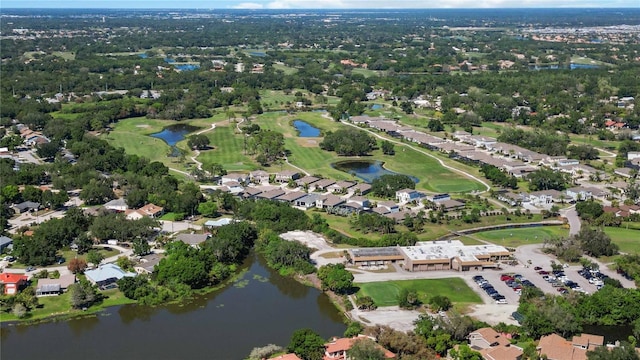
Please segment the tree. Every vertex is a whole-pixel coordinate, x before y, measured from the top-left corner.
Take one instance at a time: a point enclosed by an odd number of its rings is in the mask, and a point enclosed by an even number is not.
[[[353,281],[354,277],[352,273],[345,269],[344,264],[328,264],[319,268],[318,273],[318,277],[321,281],[324,289],[328,289],[340,294],[344,294],[351,290],[353,286]]]
[[[347,350],[347,358],[357,360],[385,360],[385,355],[382,349],[372,340],[368,338],[361,338],[354,341],[354,342],[349,350]]]
[[[81,273],[85,272],[84,271],[87,267],[87,263],[85,260],[78,258],[74,258],[70,260],[67,266],[68,270],[75,274]]]
[[[353,321],[349,323],[347,328],[343,334],[343,336],[348,338],[356,336],[362,333],[364,329],[363,325],[359,322],[355,321]]]
[[[372,183],[372,193],[378,196],[387,198],[391,198],[395,197],[396,191],[407,188],[411,189],[415,189],[415,183],[412,178],[406,175],[396,174],[397,175],[390,174],[386,174],[388,175],[383,175],[375,179]]]
[[[354,128],[338,129],[334,132],[328,131],[323,140],[319,145],[321,149],[328,151],[334,151],[341,156],[360,156],[369,154],[376,145],[376,140],[365,132]]]
[[[73,284],[69,286],[70,299],[72,307],[77,309],[80,308],[87,308],[102,299],[101,298],[97,291],[96,287],[86,280],[82,279],[77,283]]]
[[[384,154],[387,155],[394,155],[395,153],[394,144],[389,141],[385,140],[383,140],[381,144],[381,148]]]
[[[561,191],[566,189],[567,184],[570,182],[569,175],[558,171],[554,171],[546,168],[543,168],[531,173],[527,177],[527,179],[530,184],[530,189],[535,191],[542,190],[549,190],[553,189]]]
[[[369,296],[360,296],[356,298],[356,306],[361,310],[375,310],[377,307],[374,302],[372,298]]]
[[[433,120],[430,120],[427,126],[431,132],[436,132],[444,131],[444,126],[440,120],[436,119],[431,119]]]
[[[607,346],[603,346],[597,347],[593,350],[587,352],[587,359],[590,360],[640,360],[640,357],[636,351],[633,345],[623,342],[619,346],[611,348]]]
[[[465,344],[461,344],[457,349],[451,349],[450,355],[453,360],[482,360],[483,358],[479,352],[472,350],[469,346]]]
[[[98,265],[104,260],[104,255],[98,251],[96,250],[90,250],[87,254],[86,258],[88,263],[91,263],[97,266]]]
[[[598,257],[603,256],[611,256],[617,254],[618,248],[616,244],[612,243],[611,238],[600,228],[590,228],[587,226],[583,226],[578,234],[575,235],[575,239],[580,242],[581,249],[590,256]]]
[[[450,309],[452,305],[451,301],[448,297],[440,295],[437,295],[430,298],[429,303],[434,310],[439,311],[446,311]]]
[[[604,213],[603,206],[598,202],[592,199],[588,199],[590,200],[578,202],[576,205],[576,210],[578,214],[581,218],[585,220],[590,221],[594,220],[599,217]]]
[[[216,203],[212,201],[209,201],[201,203],[198,206],[198,212],[202,215],[206,217],[213,217],[217,216],[218,212],[218,207]]]
[[[206,135],[200,134],[197,134],[189,136],[188,141],[188,147],[193,149],[200,150],[206,149],[208,148],[210,144],[210,140],[209,139]]]
[[[147,240],[142,238],[137,238],[132,241],[133,248],[133,253],[138,256],[142,256],[147,254],[150,252],[151,248]]]
[[[130,259],[126,256],[119,256],[116,262],[117,265],[124,270],[128,271],[133,270],[135,263],[134,261]]]
[[[287,351],[295,353],[304,360],[322,360],[324,353],[324,339],[319,335],[309,328],[296,330],[293,334],[292,337],[287,347]]]
[[[96,205],[103,204],[110,200],[114,198],[114,194],[111,187],[107,183],[106,181],[100,181],[93,179],[82,188],[82,192],[79,194],[80,199],[84,200],[87,205]]]

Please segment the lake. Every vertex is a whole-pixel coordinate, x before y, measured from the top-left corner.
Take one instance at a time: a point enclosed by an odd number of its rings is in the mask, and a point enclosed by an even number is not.
[[[163,128],[162,132],[154,133],[149,136],[157,138],[164,140],[169,146],[175,146],[177,142],[183,140],[187,134],[192,133],[200,128],[194,126],[183,124],[176,124]]]
[[[236,360],[245,358],[253,348],[271,343],[286,347],[294,330],[309,327],[326,339],[334,335],[341,336],[346,328],[341,315],[326,295],[314,288],[307,287],[268,268],[260,256],[251,255],[244,265],[248,270],[238,282],[219,291],[198,297],[190,304],[153,307],[131,305],[109,308],[102,316],[66,321],[24,326],[12,326],[2,325],[1,356],[2,360],[59,359],[69,360],[158,359],[197,359]]]
[[[293,126],[295,127],[298,132],[298,136],[301,137],[319,137],[321,133],[320,129],[317,128],[301,120],[294,120],[293,122]]]
[[[383,175],[397,175],[398,173],[385,169],[381,161],[369,161],[357,160],[353,161],[349,160],[335,163],[331,166],[339,170],[353,175],[363,180],[368,183],[370,183],[377,178]],[[407,175],[411,177],[414,182],[418,183],[419,179],[416,177]]]

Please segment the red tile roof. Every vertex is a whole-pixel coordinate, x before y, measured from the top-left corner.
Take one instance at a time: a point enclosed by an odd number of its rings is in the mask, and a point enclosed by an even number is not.
[[[27,281],[28,277],[24,275],[20,274],[8,273],[1,273],[0,276],[0,283],[7,284],[14,284],[18,283],[22,281]]]

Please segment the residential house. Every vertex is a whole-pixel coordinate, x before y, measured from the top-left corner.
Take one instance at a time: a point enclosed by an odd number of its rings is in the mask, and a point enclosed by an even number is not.
[[[632,178],[634,174],[637,174],[637,170],[631,169],[632,168],[628,168],[624,167],[626,168],[618,168],[614,170],[614,173],[617,175],[628,178]]]
[[[118,198],[120,199],[115,199],[108,202],[103,205],[104,208],[110,210],[119,212],[123,212],[127,210],[128,208],[126,201],[124,198]]]
[[[150,203],[136,210],[138,212],[144,216],[155,218],[160,216],[163,214],[164,208],[151,203]]]
[[[563,201],[567,197],[561,192],[557,190],[546,190],[533,192],[528,195],[529,202],[533,205],[537,206],[559,202]]]
[[[261,183],[268,183],[270,178],[270,174],[267,172],[263,170],[258,170],[250,172],[249,177],[249,178],[251,182],[260,184]]]
[[[331,212],[337,214],[345,216],[351,214],[355,213],[358,214],[365,209],[364,208],[363,206],[355,202],[347,202],[334,207],[333,207]]]
[[[516,206],[520,206],[522,202],[526,202],[524,201],[525,196],[522,195],[524,194],[517,194],[510,191],[502,191],[497,194],[497,198],[498,200],[506,203],[513,207]]]
[[[255,198],[255,197],[263,192],[263,190],[255,187],[246,187],[242,192],[240,195],[244,198],[246,199],[249,198]]]
[[[377,203],[377,207],[382,208],[387,210],[387,212],[394,213],[399,211],[399,204],[396,203],[392,201],[383,201]]]
[[[13,205],[12,208],[15,212],[16,214],[20,214],[29,211],[35,211],[39,210],[40,206],[40,203],[28,201],[26,201],[21,203]]]
[[[305,187],[309,187],[309,185],[322,179],[312,176],[305,176],[295,181],[298,186]]]
[[[15,295],[23,288],[27,285],[28,277],[23,274],[7,273],[0,273],[0,284],[4,284],[4,295]]]
[[[299,191],[295,191],[287,193],[286,193],[280,196],[275,199],[277,201],[286,202],[291,204],[295,203],[295,201],[308,195],[307,193]]]
[[[369,193],[373,187],[369,184],[365,183],[359,183],[349,188],[349,191],[352,191],[354,194],[359,195],[365,195]]]
[[[326,209],[331,209],[346,202],[345,200],[337,196],[333,195],[323,195],[325,196],[320,196],[316,201],[316,206],[317,208]]]
[[[244,191],[244,188],[241,183],[240,183],[236,181],[231,181],[224,183],[220,188],[221,191],[230,193],[234,195],[238,195]]]
[[[326,191],[328,187],[336,183],[336,181],[331,179],[322,179],[310,185],[312,186],[314,191],[318,190],[319,191]]]
[[[429,195],[426,197],[427,199],[428,200],[435,203],[446,201],[451,199],[450,195],[445,193],[446,194],[441,194]]]
[[[38,279],[36,290],[36,296],[55,296],[59,295],[67,290],[69,286],[76,282],[76,278],[74,274],[68,274],[66,275],[62,275],[57,279]]]
[[[0,236],[0,253],[2,253],[6,250],[12,250],[13,248],[13,239],[10,238],[6,236]]]
[[[153,253],[141,257],[137,264],[134,266],[134,270],[139,274],[152,274],[154,270],[156,265],[164,258],[164,254],[159,254]]]
[[[93,284],[101,287],[107,285],[114,283],[118,280],[124,277],[135,277],[137,274],[133,272],[127,272],[122,269],[118,266],[114,264],[110,263],[106,263],[99,266],[98,268],[90,270],[86,270],[85,273],[86,278]]]
[[[327,190],[331,191],[333,193],[339,193],[343,192],[348,191],[348,189],[352,187],[356,184],[355,182],[347,181],[340,181],[327,187]]]
[[[565,191],[567,197],[573,201],[582,201],[590,199],[594,196],[594,192],[596,193],[600,193],[600,190],[596,188],[586,187],[582,187],[574,187],[570,188]]]
[[[234,222],[235,221],[231,218],[221,218],[217,220],[209,220],[204,223],[204,226],[208,228],[217,228],[219,227],[228,225]]]
[[[400,211],[396,212],[389,212],[382,215],[393,220],[398,224],[403,222],[407,216],[412,217],[416,217],[414,216],[416,215],[409,211]]]
[[[322,360],[350,360],[347,356],[347,351],[350,350],[353,345],[357,340],[366,339],[374,341],[376,339],[371,337],[362,335],[359,335],[352,338],[334,338],[328,343],[324,344],[325,350],[325,354]],[[390,351],[379,345],[376,346],[383,351],[385,358],[390,359],[396,358],[396,355]]]
[[[290,170],[286,170],[278,173],[275,176],[275,181],[279,183],[286,183],[292,180],[294,181],[300,178],[301,176],[299,172],[297,171]]]
[[[248,174],[238,173],[229,173],[220,177],[220,178],[218,182],[219,185],[223,185],[228,182],[235,182],[239,183],[244,184],[248,183],[250,181],[250,177]]]
[[[441,206],[444,210],[445,212],[463,209],[466,205],[465,203],[457,200],[451,199],[443,201],[441,201],[437,202],[438,206]]]
[[[178,234],[175,238],[177,241],[181,241],[193,247],[197,247],[208,239],[209,235],[207,234],[192,234],[180,233],[182,234]]]
[[[627,153],[627,160],[629,160],[640,159],[640,152],[638,151],[631,151]]]
[[[470,333],[468,337],[469,339],[469,346],[475,349],[484,349],[492,347],[501,346],[506,346],[510,345],[510,341],[504,336],[493,329],[489,327],[485,327],[476,330]]]
[[[599,346],[602,346],[604,342],[604,338],[600,336],[585,334],[574,336],[573,340],[569,341],[556,334],[550,334],[541,338],[537,347],[537,351],[540,356],[544,355],[549,360],[586,360],[587,356],[586,355],[587,351],[592,350]]]
[[[301,207],[305,209],[316,207],[316,203],[320,195],[316,194],[307,194],[307,195],[296,200],[295,201],[295,206]]]
[[[396,200],[397,200],[401,203],[407,203],[415,201],[419,201],[421,199],[425,196],[424,194],[414,189],[405,188],[405,189],[400,190],[396,191],[395,196]]]
[[[297,355],[293,353],[289,353],[289,354],[280,355],[276,357],[271,358],[268,360],[302,360]]]
[[[279,188],[264,192],[263,192],[255,196],[255,198],[261,199],[274,200],[278,197],[284,195],[285,193],[286,192]]]
[[[478,148],[487,148],[491,146],[492,145],[497,143],[497,139],[491,137],[476,135],[470,135],[461,140],[466,143],[474,146]]]
[[[362,196],[353,196],[347,199],[348,204],[349,203],[354,203],[362,207],[370,207],[370,200]]]

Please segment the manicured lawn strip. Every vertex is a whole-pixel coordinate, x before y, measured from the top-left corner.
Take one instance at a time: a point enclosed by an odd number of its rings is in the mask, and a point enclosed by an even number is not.
[[[630,253],[640,253],[640,230],[629,228],[630,229],[625,228],[623,223],[622,227],[605,227],[604,229],[606,234],[610,236],[613,242],[619,246],[621,252]]]
[[[214,130],[204,133],[210,139],[212,150],[202,151],[197,159],[205,164],[210,163],[218,163],[223,165],[223,167],[229,171],[254,170],[258,168],[258,164],[253,161],[250,157],[244,154],[244,139],[242,134],[236,134],[235,123],[223,126],[217,126]]]
[[[298,72],[298,69],[290,67],[285,65],[279,64],[274,64],[272,65],[275,70],[281,70],[283,71],[285,75],[289,75],[294,74]]]
[[[444,279],[434,279],[412,280],[396,281],[378,282],[355,284],[355,286],[361,288],[358,292],[358,296],[370,296],[374,301],[377,306],[391,306],[398,305],[397,297],[402,289],[407,289],[411,291],[416,291],[421,302],[427,303],[431,297],[438,295],[446,296],[454,303],[482,303],[481,299],[461,278],[446,278]]]
[[[68,292],[58,296],[39,297],[38,300],[41,306],[31,311],[29,316],[25,321],[36,321],[58,316],[63,318],[68,317],[72,317],[87,316],[111,306],[121,305],[135,303],[135,301],[127,298],[117,289],[110,289],[112,290],[100,291],[106,298],[100,304],[92,306],[87,311],[72,309],[70,304],[70,293]],[[11,313],[2,313],[1,322],[20,320]]]
[[[471,234],[471,236],[500,245],[508,247],[514,247],[529,244],[543,243],[545,239],[549,239],[558,236],[565,237],[569,234],[568,229],[566,229],[561,226],[538,226],[540,227],[518,228],[513,228],[487,231]]]

